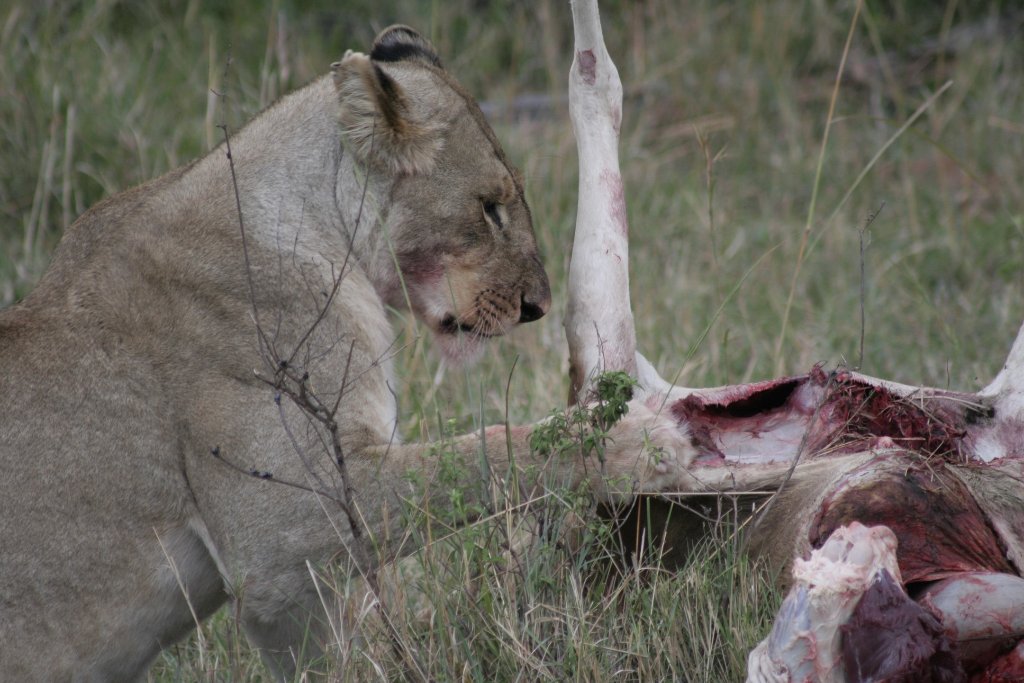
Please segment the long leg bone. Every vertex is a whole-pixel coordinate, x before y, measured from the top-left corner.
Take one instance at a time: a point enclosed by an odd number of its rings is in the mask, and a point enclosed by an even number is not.
[[[622,87],[617,70],[606,49],[601,28],[597,0],[572,0],[574,32],[574,56],[569,79],[569,109],[578,148],[579,168],[579,187],[576,228],[569,270],[569,299],[565,325],[570,355],[571,401],[587,395],[591,380],[597,372],[619,370],[638,377],[642,393],[666,393],[674,389],[637,350],[633,317],[630,304],[628,269],[628,222],[624,190],[618,159],[618,144],[622,115]],[[685,394],[685,389],[676,389],[672,396]]]
[[[628,227],[623,186],[619,168],[617,149],[622,109],[622,88],[618,73],[604,44],[596,0],[572,0],[575,41],[574,56],[569,79],[570,113],[577,142],[580,173],[576,229],[569,271],[569,302],[565,324],[570,353],[570,369],[573,397],[585,397],[590,379],[597,372],[615,370],[636,374],[635,332],[629,300],[628,267]]]

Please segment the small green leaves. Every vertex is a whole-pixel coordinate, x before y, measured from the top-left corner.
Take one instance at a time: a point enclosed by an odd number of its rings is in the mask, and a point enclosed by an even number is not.
[[[600,374],[594,383],[596,402],[586,406],[576,406],[566,412],[555,410],[549,418],[535,427],[530,438],[531,449],[542,456],[577,454],[585,455],[596,454],[599,459],[603,458],[604,445],[609,431],[628,411],[628,401],[633,397],[633,388],[637,385],[637,381],[624,372],[615,371]]]

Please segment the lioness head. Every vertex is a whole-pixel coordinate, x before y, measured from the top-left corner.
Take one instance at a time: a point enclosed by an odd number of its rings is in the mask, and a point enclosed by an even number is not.
[[[433,331],[445,356],[456,361],[473,358],[485,339],[503,334],[519,323],[533,321],[544,315],[550,304],[550,287],[538,254],[532,221],[519,174],[511,165],[474,100],[447,74],[430,44],[413,30],[395,25],[378,34],[369,56],[350,52],[332,69],[341,104],[340,121],[346,148],[373,172],[394,175],[384,219],[385,245],[381,246],[371,277],[388,304],[401,305],[407,299],[414,313]]]

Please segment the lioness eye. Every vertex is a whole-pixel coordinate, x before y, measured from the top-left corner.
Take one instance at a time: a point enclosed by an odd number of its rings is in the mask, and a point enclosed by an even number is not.
[[[483,205],[484,211],[487,217],[498,227],[503,227],[503,224],[498,204],[492,201],[484,200]]]

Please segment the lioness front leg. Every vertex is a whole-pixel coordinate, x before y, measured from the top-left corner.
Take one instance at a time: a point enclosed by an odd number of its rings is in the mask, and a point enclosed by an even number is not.
[[[604,455],[603,488],[603,497],[608,498],[620,495],[630,496],[640,493],[656,493],[691,488],[693,481],[687,472],[697,452],[691,440],[687,426],[641,400],[634,400],[629,405],[629,412],[609,431]]]
[[[627,414],[607,431],[602,452],[582,456],[577,452],[542,455],[530,448],[530,437],[537,425],[509,426],[499,425],[446,441],[424,444],[379,444],[349,452],[346,465],[355,489],[354,511],[366,534],[372,539],[374,567],[416,550],[405,525],[410,513],[425,512],[428,518],[444,519],[447,525],[459,511],[453,510],[450,493],[458,486],[464,510],[482,510],[541,497],[547,489],[587,487],[601,500],[611,500],[637,493],[679,489],[686,484],[686,468],[696,454],[685,428],[669,417],[658,414],[639,401],[633,401]],[[241,613],[246,633],[278,674],[286,677],[335,645],[329,641],[341,631],[352,634],[352,623],[338,629],[340,615],[366,614],[366,593],[358,605],[348,604],[342,592],[323,588],[317,593],[310,571],[303,562],[285,566],[250,565],[241,599]],[[306,513],[289,517],[304,519],[302,532],[294,528],[285,533],[278,529],[261,540],[264,551],[268,542],[326,545],[342,536],[344,548],[353,548],[343,515],[329,516],[330,502],[313,494],[301,495]],[[316,556],[307,548],[304,552],[290,551],[271,553],[276,558]],[[341,567],[352,567],[352,558],[335,553],[320,557],[341,561]],[[491,483],[511,495],[488,497]],[[292,490],[280,492],[291,499],[290,508],[299,504]],[[274,482],[260,484],[271,494]]]
[[[629,403],[627,413],[606,431],[595,450],[586,451],[586,435],[581,433],[579,446],[560,453],[541,453],[531,446],[531,435],[544,424],[521,426],[498,425],[444,442],[424,445],[412,444],[370,447],[353,458],[354,478],[366,481],[401,481],[406,493],[400,497],[436,510],[450,506],[448,494],[453,485],[461,486],[464,503],[479,509],[494,503],[480,498],[488,478],[507,487],[513,480],[519,485],[518,500],[525,502],[551,487],[578,488],[585,485],[602,501],[638,494],[682,489],[688,485],[687,468],[696,454],[686,426],[637,400]],[[386,517],[395,515],[382,512],[379,497],[376,505],[360,504],[360,514],[375,531],[387,530]],[[451,461],[445,466],[443,453],[452,456],[461,466],[457,482],[452,480]],[[379,489],[357,493],[357,505],[365,495],[379,496]],[[410,473],[416,476],[418,487],[407,484]]]

